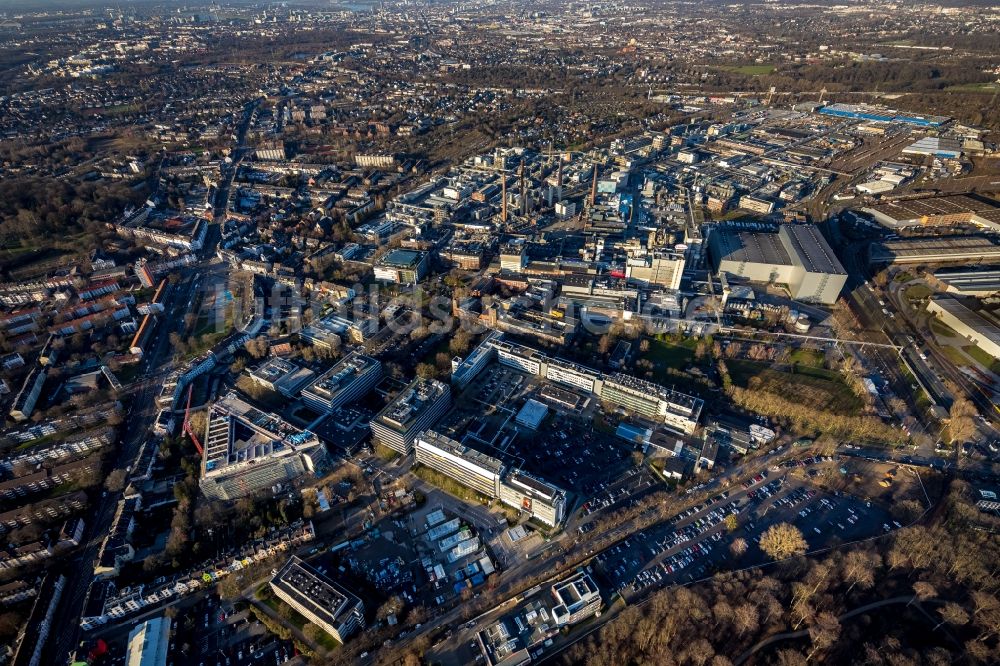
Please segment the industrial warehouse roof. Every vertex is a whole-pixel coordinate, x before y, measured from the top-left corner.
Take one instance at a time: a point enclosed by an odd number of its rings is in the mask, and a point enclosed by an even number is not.
[[[870,259],[874,262],[886,261],[909,262],[935,262],[965,260],[1000,259],[1000,247],[992,239],[981,236],[953,236],[943,237],[913,238],[879,243],[872,246]]]
[[[986,295],[1000,291],[1000,266],[990,266],[973,269],[959,268],[942,269],[934,272],[934,277],[946,285],[948,291],[963,294]]]
[[[726,229],[721,229],[716,231],[721,254],[720,259],[736,262],[744,262],[777,265],[791,265],[791,258],[776,233],[740,231]]]
[[[983,197],[960,194],[955,195],[893,201],[862,209],[877,216],[881,216],[896,224],[920,224],[925,218],[930,222],[935,218],[945,216],[967,216],[971,219],[973,214],[990,214],[1000,211],[1000,203]]]

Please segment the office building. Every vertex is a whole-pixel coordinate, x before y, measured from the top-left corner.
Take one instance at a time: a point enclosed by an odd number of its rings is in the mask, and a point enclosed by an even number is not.
[[[456,357],[452,359],[452,367],[451,382],[456,388],[461,389],[468,385],[495,356],[496,351],[492,343],[502,339],[502,333],[498,331],[491,331],[481,343],[464,358]]]
[[[672,428],[688,434],[692,433],[697,425],[704,403],[702,399],[684,394],[638,378],[620,373],[615,373],[603,381],[600,394],[602,400],[663,423]]]
[[[777,232],[748,231],[722,224],[709,237],[710,252],[715,271],[731,277],[738,276],[753,282],[782,284],[787,286],[792,297],[799,300],[827,304],[835,303],[847,279],[847,274],[829,245],[814,225],[780,225]]]
[[[354,351],[342,359],[301,392],[301,396],[304,403],[311,408],[320,412],[333,412],[345,405],[359,399],[372,390],[382,377],[381,363],[377,360]]]
[[[696,428],[704,404],[703,400],[621,373],[606,376],[594,369],[568,361],[550,358],[537,350],[505,340],[500,336],[491,336],[474,351],[475,363],[461,362],[454,367],[453,377],[459,377],[465,386],[492,358],[494,352],[499,363],[506,366],[592,396],[663,423],[673,429],[690,434]]]
[[[405,285],[411,285],[416,283],[426,275],[428,264],[428,254],[417,250],[401,249],[396,249],[389,252],[377,261],[374,267],[374,275],[377,280]]]
[[[415,458],[417,462],[444,474],[465,486],[474,490],[492,499],[500,495],[500,480],[504,467],[500,461],[461,444],[432,430],[426,430],[418,436],[415,443]]]
[[[594,393],[600,377],[598,372],[590,368],[568,361],[560,359],[549,359],[546,364],[545,378],[553,382],[590,393]]]
[[[270,585],[276,596],[287,603],[304,617],[321,628],[338,641],[342,643],[357,631],[365,627],[363,602],[355,595],[296,556],[292,556],[271,580]]]
[[[448,385],[433,379],[416,378],[378,414],[370,423],[373,436],[378,442],[406,455],[413,450],[413,443],[419,433],[430,428],[451,407],[451,393]]]
[[[249,373],[250,378],[257,384],[287,397],[292,398],[316,376],[312,370],[303,367],[291,361],[277,357],[272,357],[262,365]]]
[[[981,350],[995,359],[1000,359],[1000,322],[995,315],[982,311],[977,312],[970,309],[960,301],[950,296],[937,296],[930,299],[927,308],[927,313],[937,316],[939,320]]]
[[[314,433],[293,426],[276,415],[260,410],[241,399],[234,393],[230,393],[210,407],[203,439],[202,473],[199,484],[202,491],[208,498],[224,500],[236,499],[292,481],[307,473],[315,473],[327,459],[325,449]]]
[[[557,627],[571,626],[597,614],[600,610],[602,602],[600,590],[586,571],[582,570],[569,578],[554,584],[551,589],[551,593],[556,605],[552,607],[551,611]]]
[[[519,470],[513,470],[504,477],[500,485],[499,499],[505,504],[519,510],[548,525],[553,526],[560,524],[565,517],[566,494],[564,490],[527,474]]]
[[[525,403],[516,417],[516,423],[531,430],[537,430],[545,418],[548,412],[548,408],[545,404],[529,398]]]
[[[130,631],[126,650],[125,661],[126,666],[166,666],[170,643],[171,618],[160,616],[140,623]]]

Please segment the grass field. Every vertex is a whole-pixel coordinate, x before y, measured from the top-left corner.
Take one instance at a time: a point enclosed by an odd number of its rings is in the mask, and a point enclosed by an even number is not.
[[[996,374],[1000,374],[1000,360],[994,358],[986,352],[975,346],[970,345],[963,347],[963,351],[976,361]]]
[[[774,65],[728,65],[722,68],[728,71],[747,76],[761,76],[772,73],[776,68]]]
[[[943,354],[954,364],[960,366],[965,366],[969,365],[969,360],[957,349],[949,345],[942,345],[940,349]]]
[[[750,361],[726,361],[733,383],[744,388],[751,388],[751,381],[755,378],[759,380],[756,389],[787,398],[793,396],[797,402],[818,410],[840,414],[851,415],[859,413],[863,406],[862,400],[845,384],[837,373],[820,367],[798,366],[795,372],[784,372],[773,369],[769,364]]]
[[[789,359],[792,364],[817,368],[822,368],[824,364],[824,355],[820,350],[806,349],[796,349],[789,355]]]
[[[982,83],[971,83],[952,86],[945,88],[945,92],[983,93],[988,94],[1000,92],[1000,84],[988,82]]]
[[[724,66],[723,69],[736,73],[751,76],[759,76],[772,73],[777,68],[773,65],[765,64],[755,64],[751,65],[736,65]]]
[[[935,319],[933,319],[930,324],[932,331],[937,335],[947,338],[952,338],[957,337],[957,333],[952,329],[946,325]]]
[[[916,284],[907,288],[905,292],[906,298],[912,301],[928,298],[932,292],[928,286],[920,284]]]
[[[641,355],[642,359],[650,361],[653,365],[653,380],[665,384],[668,368],[681,369],[692,363],[695,357],[694,349],[697,344],[696,340],[688,338],[677,343],[653,339],[649,340],[650,346],[648,351]]]

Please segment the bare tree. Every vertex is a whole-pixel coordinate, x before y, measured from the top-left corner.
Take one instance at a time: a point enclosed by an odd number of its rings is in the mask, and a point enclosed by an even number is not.
[[[791,556],[804,554],[807,550],[808,546],[800,530],[791,524],[785,523],[779,523],[772,526],[763,533],[760,542],[761,549],[774,560],[780,560]]]
[[[841,626],[836,616],[827,612],[817,614],[815,623],[809,627],[809,634],[812,644],[812,648],[806,658],[807,661],[811,660],[815,653],[826,649],[832,645],[840,635]]]

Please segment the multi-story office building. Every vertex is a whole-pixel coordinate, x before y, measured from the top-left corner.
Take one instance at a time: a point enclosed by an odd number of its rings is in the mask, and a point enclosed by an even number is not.
[[[372,389],[382,377],[381,363],[377,359],[355,352],[346,356],[301,392],[302,401],[311,408],[321,412],[333,412],[341,407],[362,397]]]
[[[431,427],[447,411],[451,404],[451,393],[448,385],[433,379],[416,378],[370,422],[373,437],[381,443],[401,453],[406,454],[413,450],[413,443],[419,433]]]
[[[256,383],[272,391],[278,392],[287,397],[293,397],[316,376],[312,370],[303,367],[291,361],[277,357],[273,357],[256,369],[249,373],[250,378]]]
[[[491,499],[499,499],[505,504],[524,512],[546,524],[554,526],[562,522],[565,517],[566,492],[561,489],[518,470],[507,470],[503,462],[429,429],[418,436],[415,443],[415,456],[418,463],[423,464],[474,490]]]
[[[414,284],[424,277],[427,271],[428,257],[426,253],[417,250],[397,249],[390,252],[376,262],[374,269],[374,275],[377,280],[407,285]]]
[[[498,361],[502,364],[535,376],[541,375],[543,366],[547,359],[543,354],[531,348],[504,340],[498,340],[491,345],[495,348]]]
[[[260,410],[241,399],[234,393],[230,393],[210,408],[203,440],[202,474],[199,484],[202,491],[208,498],[230,500],[270,488],[277,484],[290,482],[308,472],[315,472],[326,459],[326,450],[313,432],[297,428],[275,415]]]
[[[524,512],[546,524],[553,526],[560,524],[565,517],[566,493],[561,489],[518,470],[509,472],[503,479],[500,486],[499,499],[505,504]]]
[[[694,431],[704,404],[702,399],[677,392],[653,383],[620,373],[616,374],[604,379],[600,394],[601,399],[652,419],[664,422],[667,425],[688,434]]]
[[[607,376],[589,367],[563,360],[550,358],[537,350],[510,342],[498,336],[486,339],[469,357],[476,362],[463,361],[453,366],[453,380],[460,377],[460,385],[465,386],[488,363],[494,353],[498,362],[515,369],[585,393],[659,421],[676,430],[690,434],[696,428],[703,405],[703,400],[621,373]]]
[[[561,384],[590,393],[595,393],[595,389],[600,376],[596,371],[581,365],[560,359],[548,359],[546,366],[545,378],[553,382]]]
[[[572,625],[576,624],[598,613],[601,607],[602,601],[599,589],[586,571],[582,570],[569,578],[552,585],[551,592],[556,604],[551,610],[557,627]]]
[[[292,556],[270,581],[270,586],[276,595],[309,620],[342,643],[358,630],[365,627],[363,602],[355,595],[296,556]]]
[[[500,480],[504,467],[500,461],[461,444],[432,430],[426,430],[418,436],[415,443],[415,455],[416,461],[444,474],[464,485],[492,499],[501,495]]]

